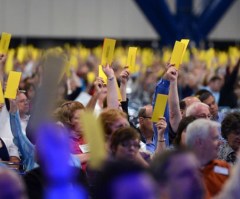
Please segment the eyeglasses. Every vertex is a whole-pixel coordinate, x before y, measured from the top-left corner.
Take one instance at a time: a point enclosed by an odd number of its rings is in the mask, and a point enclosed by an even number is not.
[[[142,118],[151,119],[153,117],[147,116],[142,116]]]
[[[212,115],[200,114],[201,115],[196,115],[197,118],[210,119],[212,118]]]
[[[138,142],[123,142],[120,144],[124,147],[129,148],[133,146],[135,149],[140,149],[141,146],[140,145]]]

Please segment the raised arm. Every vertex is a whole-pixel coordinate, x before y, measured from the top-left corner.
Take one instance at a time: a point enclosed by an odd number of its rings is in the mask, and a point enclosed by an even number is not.
[[[34,165],[34,151],[35,147],[34,146],[27,138],[22,132],[21,124],[20,122],[20,118],[16,102],[16,100],[10,100],[10,120],[11,130],[14,138],[13,140],[16,145],[18,148],[22,156],[22,160],[26,170],[30,170],[33,169]]]
[[[117,90],[117,81],[113,70],[111,66],[109,65],[107,65],[103,67],[103,70],[107,77],[108,78],[107,83],[107,107],[109,108],[113,108],[117,109],[119,108],[119,104]]]
[[[121,72],[120,77],[121,82],[120,89],[121,94],[122,98],[122,101],[126,101],[127,99],[126,94],[127,82],[129,78],[130,73],[129,72],[127,68],[126,68]]]
[[[163,152],[165,149],[166,151],[166,146],[165,141],[166,141],[164,137],[164,134],[167,127],[167,123],[165,118],[164,117],[160,117],[162,118],[159,118],[159,120],[155,125],[157,129],[158,134],[157,147],[154,154],[159,154]]]
[[[182,118],[180,110],[179,101],[178,91],[178,87],[177,82],[178,72],[174,66],[170,64],[166,74],[166,78],[170,81],[169,94],[168,102],[169,108],[169,120],[173,131],[176,132],[179,124]]]
[[[87,105],[86,108],[92,110],[94,110],[96,104],[99,97],[103,91],[103,86],[104,86],[102,78],[98,77],[97,77],[94,83],[94,93]]]

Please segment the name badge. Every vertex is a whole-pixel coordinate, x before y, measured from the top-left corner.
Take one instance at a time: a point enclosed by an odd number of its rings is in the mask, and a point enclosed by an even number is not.
[[[90,152],[89,147],[89,145],[87,144],[83,144],[85,145],[79,145],[80,150],[84,153],[86,153]]]
[[[214,172],[217,173],[224,175],[229,175],[229,173],[228,169],[223,167],[217,166],[214,167]]]

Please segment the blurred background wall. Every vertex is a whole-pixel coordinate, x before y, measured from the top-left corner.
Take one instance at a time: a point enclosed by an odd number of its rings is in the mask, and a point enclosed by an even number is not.
[[[62,40],[63,39],[69,39],[70,41],[85,40],[101,40],[105,37],[111,37],[124,40],[139,40],[143,41],[158,40],[161,38],[137,4],[135,0],[0,0],[0,30],[12,33],[17,42],[15,43],[25,43],[38,38],[45,40],[50,38]],[[239,24],[240,16],[240,0],[235,0],[216,25],[207,36],[207,41],[224,42],[231,42],[237,44],[240,40],[240,28]],[[202,12],[209,0],[193,0],[193,12],[197,14]],[[176,13],[176,0],[166,0],[166,2],[172,14]],[[145,0],[146,4],[149,0]]]

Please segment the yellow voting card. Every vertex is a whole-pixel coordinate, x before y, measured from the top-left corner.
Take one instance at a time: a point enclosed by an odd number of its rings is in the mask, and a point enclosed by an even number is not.
[[[173,49],[170,62],[171,64],[175,64],[175,67],[178,69],[182,59],[182,55],[184,50],[185,44],[178,41],[176,41]]]
[[[152,121],[154,122],[158,122],[159,121],[159,117],[163,117],[164,115],[164,113],[165,111],[168,98],[168,95],[158,94],[156,100],[154,109],[152,117]]]
[[[92,112],[88,111],[82,113],[80,118],[83,128],[84,136],[89,146],[90,150],[90,159],[89,163],[91,168],[98,169],[106,159],[107,155],[106,147],[105,145],[104,134],[103,130],[102,125],[100,122]]]
[[[102,78],[105,85],[106,83],[107,85],[107,77],[103,71],[102,67],[103,66],[99,65],[98,72],[98,76]]]
[[[114,51],[115,47],[116,40],[112,39],[105,38],[104,41],[102,55],[101,65],[104,66],[108,65],[107,64],[111,65],[111,64],[113,60]]]
[[[136,71],[135,67],[136,69],[135,63],[136,61],[137,47],[130,47],[128,53],[127,62],[126,66],[128,66],[130,73],[135,73]]]
[[[10,33],[2,32],[0,43],[0,53],[2,53],[7,54],[11,38],[11,34]]]
[[[0,83],[0,104],[4,103],[4,99],[2,87],[1,82]]]
[[[7,82],[6,90],[4,96],[5,98],[14,99],[15,99],[17,94],[18,88],[20,82],[21,76],[21,72],[19,72],[11,71],[9,74]]]
[[[180,64],[182,64],[183,60],[187,47],[189,43],[189,39],[182,39],[181,42],[182,43],[185,45],[184,48],[182,55],[181,61]]]

